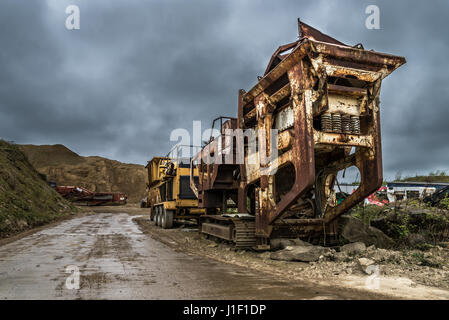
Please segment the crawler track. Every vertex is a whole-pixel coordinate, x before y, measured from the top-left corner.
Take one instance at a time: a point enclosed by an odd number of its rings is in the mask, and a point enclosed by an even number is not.
[[[233,244],[236,249],[249,249],[255,247],[256,243],[255,228],[255,223],[254,218],[219,215],[206,215],[201,217],[202,221],[201,232],[209,236],[223,240]]]
[[[255,222],[252,220],[247,220],[233,219],[232,221],[234,224],[234,241],[236,249],[246,249],[254,247],[256,245],[255,228]]]

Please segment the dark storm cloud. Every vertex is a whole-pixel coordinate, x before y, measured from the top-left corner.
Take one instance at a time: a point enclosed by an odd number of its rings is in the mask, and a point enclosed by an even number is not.
[[[0,7],[0,137],[20,143],[52,144],[61,143],[84,155],[102,155],[123,161],[143,163],[151,157],[168,152],[170,132],[177,128],[191,129],[193,120],[202,120],[204,129],[216,115],[236,115],[238,88],[249,89],[256,81],[256,76],[261,75],[273,51],[280,45],[296,40],[296,17],[300,17],[306,22],[348,44],[363,43],[366,48],[406,56],[408,63],[385,80],[382,91],[382,122],[385,177],[392,177],[400,170],[407,175],[448,168],[448,148],[445,144],[449,131],[447,124],[449,87],[446,57],[449,47],[449,37],[445,34],[449,5],[444,1],[435,1],[430,4],[406,1],[182,1],[39,0],[35,1],[3,0]],[[71,31],[65,29],[65,7],[70,4],[78,4],[81,11],[81,30]],[[381,30],[365,29],[365,6],[376,3],[381,9]]]

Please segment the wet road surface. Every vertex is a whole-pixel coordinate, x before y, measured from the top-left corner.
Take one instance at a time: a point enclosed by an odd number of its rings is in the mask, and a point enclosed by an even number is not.
[[[0,299],[331,299],[364,298],[357,293],[340,291],[334,292],[308,287],[299,283],[286,282],[273,276],[179,252],[140,232],[137,226],[132,220],[135,216],[114,213],[91,215],[73,219],[0,247]],[[66,273],[68,265],[79,269],[79,289],[76,289],[76,282],[74,274]]]

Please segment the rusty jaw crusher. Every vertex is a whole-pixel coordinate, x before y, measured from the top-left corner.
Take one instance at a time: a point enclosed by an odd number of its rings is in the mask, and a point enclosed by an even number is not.
[[[201,232],[234,243],[237,248],[245,248],[257,246],[262,249],[268,247],[270,238],[302,238],[309,241],[330,243],[337,236],[338,218],[380,187],[383,181],[382,168],[379,97],[382,79],[406,62],[404,57],[364,50],[361,44],[349,46],[303,23],[298,19],[299,40],[279,47],[273,54],[263,77],[259,77],[258,83],[247,92],[240,90],[238,100],[238,119],[220,117],[220,136],[210,141],[192,160],[190,167],[199,169],[199,180],[196,184],[191,178],[191,187],[199,200],[199,206],[206,209],[207,214],[201,217]],[[338,172],[354,165],[360,172],[360,184],[358,189],[337,205],[334,187]],[[248,147],[248,138],[237,135],[229,139],[226,129],[252,129],[259,133],[265,132],[265,148],[255,150]],[[225,152],[218,150],[220,138],[224,150],[230,151],[233,156],[233,162],[219,163],[209,161],[211,156],[225,157]],[[277,129],[277,139],[273,141],[270,129]],[[243,152],[243,163],[236,161],[238,152]],[[273,157],[275,146],[278,154]],[[257,139],[261,140],[261,135],[256,133]]]

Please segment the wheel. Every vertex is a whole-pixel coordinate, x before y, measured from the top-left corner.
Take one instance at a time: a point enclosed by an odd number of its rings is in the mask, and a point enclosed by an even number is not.
[[[172,228],[173,224],[173,220],[174,212],[171,210],[164,210],[162,216],[162,228],[167,229],[168,229]]]
[[[149,209],[150,215],[150,220],[154,222],[155,220],[155,213],[154,209],[150,207],[150,211]]]
[[[166,209],[163,207],[161,207],[160,216],[160,224],[159,226],[165,229],[166,221]]]
[[[165,208],[163,208],[160,215],[161,216],[160,221],[160,226],[165,229],[166,227],[165,228],[166,220],[166,212]]]
[[[160,210],[158,206],[155,206],[154,208],[155,214],[154,212],[153,220],[156,226],[158,225],[159,213]]]
[[[155,208],[155,212],[154,221],[156,226],[158,225],[159,213],[159,207],[156,206]]]
[[[157,224],[157,226],[161,227],[162,225],[162,218],[164,209],[163,206],[159,206],[158,209]]]

